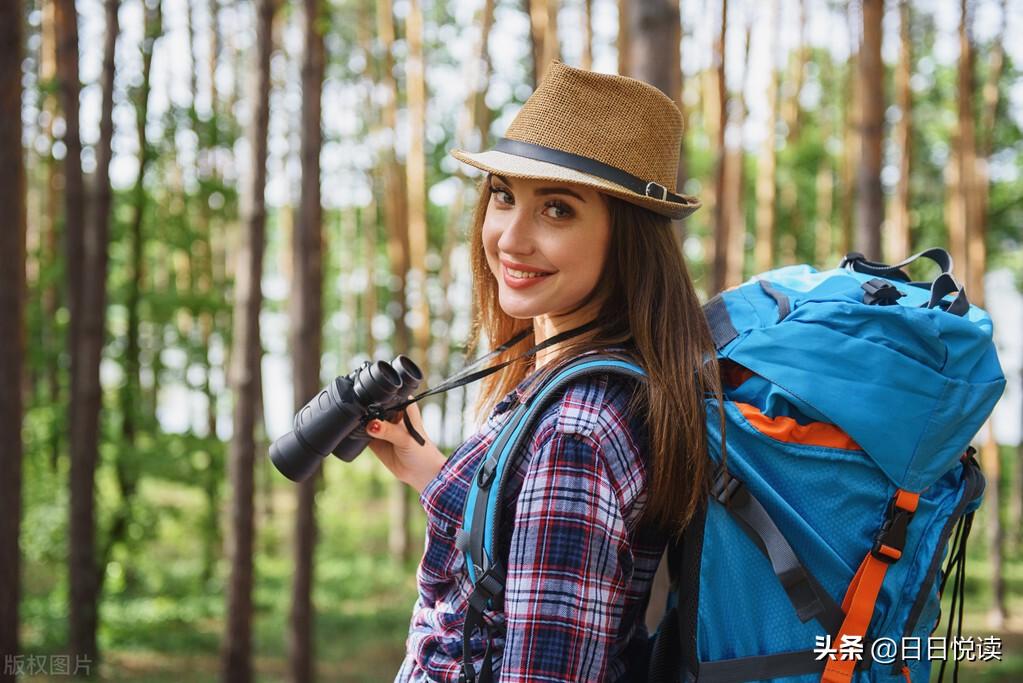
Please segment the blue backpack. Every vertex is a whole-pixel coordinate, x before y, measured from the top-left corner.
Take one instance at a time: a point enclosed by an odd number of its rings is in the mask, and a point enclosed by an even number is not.
[[[1005,382],[994,348],[990,316],[970,304],[951,274],[951,257],[942,249],[930,249],[892,267],[872,262],[850,253],[836,269],[820,272],[806,265],[772,270],[715,297],[704,306],[722,370],[724,421],[715,398],[706,399],[709,455],[715,464],[711,494],[679,541],[669,544],[667,555],[672,586],[661,625],[632,660],[628,681],[717,683],[764,681],[844,683],[851,681],[929,681],[928,638],[938,625],[941,593],[953,573],[952,612],[958,599],[961,633],[965,543],[985,484],[969,444],[1001,395]],[[546,406],[570,383],[597,372],[643,379],[643,370],[630,361],[610,356],[585,356],[561,367],[510,416],[483,460],[467,496],[460,537],[473,587],[465,627],[465,683],[494,681],[490,649],[479,672],[472,666],[468,646],[473,631],[487,629],[482,612],[502,595],[507,539],[498,538],[504,478]],[[902,268],[921,256],[936,261],[943,272],[932,282],[912,282]],[[948,565],[940,567],[951,538]],[[727,454],[721,451],[723,425]]]

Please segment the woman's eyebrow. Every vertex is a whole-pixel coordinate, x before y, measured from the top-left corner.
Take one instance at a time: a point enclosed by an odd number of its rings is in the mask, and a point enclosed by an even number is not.
[[[587,201],[576,192],[566,187],[542,187],[534,190],[534,194],[540,196],[554,194],[563,194],[574,197],[584,203]],[[498,174],[491,174],[496,178],[509,187],[513,187],[512,183],[506,178]]]
[[[580,195],[574,191],[565,187],[545,187],[536,189],[533,194],[538,195],[563,194],[571,196],[584,203],[587,201]]]

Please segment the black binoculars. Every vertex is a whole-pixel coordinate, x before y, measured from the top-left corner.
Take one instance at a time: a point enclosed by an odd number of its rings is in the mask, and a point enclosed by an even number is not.
[[[347,462],[354,460],[371,441],[364,428],[370,419],[392,420],[399,412],[396,408],[418,389],[423,379],[421,369],[407,356],[399,355],[390,363],[382,361],[366,362],[348,375],[337,377],[313,397],[295,416],[293,430],[274,441],[269,450],[271,461],[280,472],[293,481],[301,482],[311,475],[322,460],[330,453]]]

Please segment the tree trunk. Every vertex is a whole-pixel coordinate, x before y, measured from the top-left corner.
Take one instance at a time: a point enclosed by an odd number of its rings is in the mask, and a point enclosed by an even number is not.
[[[412,287],[408,294],[412,295],[411,304],[415,312],[414,345],[409,351],[428,378],[429,369],[427,365],[430,336],[430,312],[427,287],[426,254],[428,247],[428,229],[426,211],[426,174],[425,141],[426,105],[425,63],[422,41],[423,15],[419,0],[410,0],[406,24],[408,55],[406,63],[409,131],[409,145],[406,167],[408,202],[408,234]],[[409,524],[412,509],[409,491],[403,486],[396,502],[396,518],[401,520],[394,532],[401,534],[399,544],[397,534],[395,548],[403,562],[410,560],[412,549]],[[548,41],[552,27],[548,26]]]
[[[46,187],[42,193],[43,201],[40,230],[40,263],[55,263],[59,261],[59,243],[58,216],[63,183],[61,164],[53,157],[52,150],[54,141],[53,122],[59,116],[57,99],[54,92],[57,77],[55,3],[48,2],[43,4],[41,15],[39,59],[39,86],[46,89],[41,101],[41,108],[48,116],[45,132],[49,143],[45,161]],[[60,353],[60,336],[55,322],[61,299],[61,288],[52,279],[42,285],[41,300],[42,315],[38,338],[34,341],[45,351],[47,358],[56,359]],[[54,406],[63,403],[59,362],[50,362],[45,370],[48,401]],[[50,449],[50,467],[55,471],[61,451],[61,430],[52,430]]]
[[[779,71],[775,57],[780,39],[780,10],[778,0],[772,0],[770,7],[772,43],[767,51],[771,72],[767,94],[768,117],[762,151],[758,163],[756,189],[756,240],[754,248],[754,268],[756,272],[762,272],[770,269],[774,263],[776,175],[776,137],[780,83]]]
[[[230,380],[234,399],[233,432],[229,455],[229,476],[231,484],[231,518],[229,552],[231,568],[227,594],[227,613],[221,658],[222,678],[228,683],[247,683],[252,680],[251,641],[254,519],[253,509],[256,412],[257,401],[255,394],[261,352],[259,317],[262,300],[261,283],[266,221],[265,191],[270,79],[269,66],[272,47],[272,28],[277,0],[258,0],[256,7],[256,38],[252,76],[250,137],[251,163],[247,184],[244,188],[243,227],[237,253],[234,318]]]
[[[408,201],[408,234],[412,287],[410,293],[415,313],[414,347],[401,352],[410,353],[425,373],[430,337],[430,315],[427,293],[426,254],[428,247],[428,229],[426,211],[426,165],[425,136],[427,96],[425,78],[425,62],[422,40],[423,14],[418,0],[410,0],[406,23],[408,50],[406,65],[408,96],[409,143],[406,170]]]
[[[83,385],[87,350],[81,345],[82,307],[84,265],[82,257],[85,241],[85,201],[79,128],[79,110],[78,27],[74,0],[56,0],[55,17],[57,40],[57,65],[65,127],[64,191],[65,195],[65,252],[67,263],[67,281],[70,316],[69,345],[71,385],[69,411],[71,454],[69,524],[70,547],[69,587],[70,591],[69,640],[71,653],[95,662],[97,655],[96,633],[97,619],[94,477],[98,453],[96,438],[90,438],[86,415],[89,398]]]
[[[780,83],[775,96],[775,123],[782,121],[786,129],[785,142],[794,146],[799,137],[802,118],[802,112],[799,97],[803,83],[809,51],[806,40],[807,24],[805,0],[799,0],[799,42],[787,58],[787,73],[778,66]],[[772,265],[791,265],[796,263],[797,242],[803,238],[804,215],[797,205],[798,196],[796,182],[787,182],[780,185],[777,199],[774,203],[778,206],[775,213],[785,216],[784,230],[775,237],[778,247],[773,256]],[[774,64],[783,64],[783,60],[775,60]]]
[[[491,68],[491,61],[489,51],[486,47],[489,43],[489,37],[494,21],[494,14],[495,0],[484,0],[484,4],[481,25],[481,32],[484,48],[481,53],[482,76],[479,85],[475,107],[476,117],[475,122],[479,137],[479,145],[475,149],[486,149],[491,121],[491,112],[485,101]]]
[[[799,42],[789,58],[789,73],[780,91],[775,95],[775,99],[781,111],[781,119],[784,123],[787,131],[786,136],[787,143],[792,143],[798,140],[801,126],[802,111],[799,99],[802,90],[810,49],[807,44],[807,30],[808,26],[806,8],[806,0],[799,0]]]
[[[1001,0],[1001,24],[990,53],[987,79],[983,88],[983,105],[977,159],[978,197],[977,220],[978,230],[985,239],[990,197],[988,161],[992,151],[994,130],[1000,95],[1000,85],[1005,63],[1005,45],[1008,16],[1007,0]],[[1009,495],[1008,528],[1003,530],[999,536],[1007,540],[1010,553],[1018,552],[1023,536],[1023,438],[1017,449],[1016,466],[1012,468],[1012,479],[1008,486]],[[982,239],[976,251],[982,257],[977,265],[982,273],[986,271],[986,245]],[[971,259],[975,252],[971,245]]]
[[[219,121],[221,117],[231,118],[237,98],[237,83],[241,78],[232,79],[232,87],[229,91],[227,102],[218,106],[219,93],[216,82],[216,70],[222,50],[222,39],[219,18],[220,0],[209,0],[209,12],[211,27],[209,65],[211,121],[210,140],[211,153],[208,162],[210,175],[219,187],[223,174],[218,149],[221,144],[219,132]],[[209,233],[209,242],[210,274],[212,286],[219,292],[226,288],[226,249],[227,235],[220,221],[215,221],[216,225],[212,221]],[[228,52],[228,62],[233,73],[238,73],[235,69],[240,69],[239,51],[234,46],[233,42],[230,38],[227,42]],[[225,312],[215,316],[211,328],[221,330],[229,326],[229,314]]]
[[[726,165],[725,186],[722,193],[725,208],[727,229],[727,264],[725,270],[724,288],[728,288],[739,285],[742,281],[745,263],[746,225],[744,203],[745,172],[743,134],[746,112],[745,92],[747,88],[752,27],[752,21],[748,21],[745,29],[744,44],[743,79],[736,99],[735,120],[731,123],[737,139],[730,145],[726,144]]]
[[[726,147],[724,186],[722,190],[722,199],[724,203],[725,239],[726,260],[724,268],[724,278],[721,289],[726,289],[741,284],[745,261],[745,252],[746,230],[743,202],[743,189],[745,180],[743,152],[742,144]]]
[[[272,464],[266,455],[270,446],[270,442],[266,430],[262,367],[261,362],[263,351],[261,346],[258,352],[260,361],[256,363],[256,375],[254,387],[252,392],[256,403],[255,407],[254,452],[265,455],[254,459],[254,475],[260,475],[259,482],[263,488],[257,493],[254,489],[254,510],[257,503],[262,503],[262,512],[264,523],[269,525],[274,516],[273,499],[272,493],[274,477]],[[269,551],[271,539],[266,538],[266,547]]]
[[[524,7],[529,23],[529,34],[532,87],[536,89],[542,77],[543,59],[543,31],[546,21],[546,15],[545,0],[524,0]]]
[[[618,64],[618,73],[621,75],[627,75],[632,72],[629,62],[630,51],[629,16],[629,4],[636,0],[617,0],[618,20],[617,48]]]
[[[985,506],[987,510],[986,526],[988,546],[988,556],[991,563],[992,601],[988,614],[988,623],[991,628],[999,631],[1003,629],[1008,615],[1007,606],[1007,590],[1004,572],[1004,556],[1005,536],[1001,516],[1002,503],[1001,496],[1001,469],[998,443],[995,441],[992,420],[986,422],[986,436],[980,448],[983,470],[988,483],[985,489]]]
[[[680,59],[681,28],[679,4],[670,0],[635,0],[626,4],[627,34],[636,38],[628,44],[627,64],[629,71],[623,74],[646,82],[656,87],[678,104],[681,98],[682,78]]]
[[[592,21],[592,6],[593,0],[583,0],[583,42],[581,64],[581,68],[585,70],[592,70],[592,44],[593,40]]]
[[[899,177],[892,205],[885,258],[891,263],[902,260],[911,254],[910,216],[909,211],[910,199],[912,98],[910,83],[912,72],[912,38],[910,29],[911,11],[909,0],[900,0],[899,6],[900,22],[900,60],[895,72],[895,90],[896,102],[900,115],[893,132],[895,146],[899,151]]]
[[[973,271],[974,259],[969,252],[972,247],[981,245],[984,240],[975,238],[976,200],[976,146],[973,104],[975,92],[974,63],[974,51],[972,39],[972,16],[967,0],[960,0],[961,18],[958,31],[960,51],[957,73],[957,124],[952,137],[953,157],[949,166],[949,246],[960,282],[964,283],[972,301],[981,305],[983,299],[982,282]]]
[[[815,198],[814,263],[820,270],[830,265],[834,248],[834,228],[832,218],[834,202],[834,182],[833,159],[826,146],[818,167],[815,184]],[[828,141],[837,127],[836,123],[837,111],[833,106],[821,109],[820,116],[821,140]],[[831,59],[822,64],[820,76],[822,83],[834,83],[835,73]]]
[[[205,585],[214,575],[217,560],[221,554],[221,541],[219,511],[223,472],[223,460],[217,435],[217,397],[212,384],[213,367],[209,352],[214,336],[220,337],[216,327],[217,319],[215,313],[207,309],[200,312],[198,321],[202,345],[203,393],[206,398],[206,428],[207,438],[211,444],[210,458],[200,476],[205,498],[205,510],[201,532],[203,540],[202,580]],[[215,186],[219,181],[219,173],[216,161],[216,150],[219,143],[216,74],[220,49],[219,12],[218,0],[210,0],[208,6],[210,40],[207,70],[209,81],[209,94],[210,120],[206,145],[200,151],[198,171],[208,184]],[[220,299],[218,293],[223,290],[215,275],[214,242],[217,238],[210,203],[212,190],[201,191],[199,213],[200,218],[198,247],[199,265],[197,284],[200,296],[205,300]],[[199,135],[199,121],[197,116],[195,120],[197,138],[203,140]],[[193,92],[193,107],[199,93]]]
[[[718,292],[724,289],[728,274],[729,244],[729,213],[726,206],[725,191],[729,176],[728,169],[729,157],[726,146],[726,130],[728,122],[728,96],[726,76],[726,47],[728,0],[721,0],[721,15],[718,35],[714,45],[713,64],[716,89],[716,110],[718,121],[714,130],[717,134],[717,157],[715,187],[714,191],[713,266],[712,292]]]
[[[1000,82],[1004,66],[1004,47],[1007,18],[1007,0],[1001,2],[1001,25],[990,52],[987,78],[982,90],[983,104],[979,129],[974,136],[975,144],[973,171],[972,204],[973,212],[968,250],[968,278],[967,285],[971,300],[983,305],[984,297],[984,286],[983,279],[987,264],[986,260],[987,254],[986,242],[988,211],[990,195],[988,159],[992,151],[994,129],[1000,94]],[[969,75],[972,82],[972,69]]]
[[[216,72],[221,46],[221,37],[219,25],[219,6],[220,0],[208,0],[209,33],[208,76],[210,83],[210,110],[214,117],[214,123],[217,110],[218,89],[216,82]],[[216,126],[211,132],[213,137],[211,146],[215,146],[216,140]]]
[[[963,18],[960,25],[959,101],[961,184],[963,208],[966,216],[967,256],[966,287],[972,303],[982,307],[985,303],[984,277],[986,270],[986,227],[990,188],[987,167],[999,98],[999,82],[1004,61],[1004,45],[1007,4],[1002,0],[1002,23],[991,51],[988,75],[983,91],[983,106],[980,130],[976,130],[973,107],[976,91],[973,67],[974,55],[971,32],[972,21],[968,18],[966,2],[962,1],[961,8]],[[986,490],[987,524],[992,572],[992,589],[993,599],[988,621],[992,628],[1002,630],[1008,617],[1006,580],[1004,575],[1006,535],[1002,519],[1002,502],[1001,498],[1002,470],[992,423],[989,418],[987,425],[987,437],[982,448],[988,486]]]
[[[392,275],[398,286],[392,290],[392,300],[396,302],[394,320],[395,327],[394,346],[402,352],[411,348],[411,339],[405,316],[407,309],[406,286],[409,269],[409,242],[407,195],[404,170],[398,161],[392,145],[385,152],[384,166],[386,170],[385,197],[391,198],[384,205],[388,237],[388,252]],[[389,95],[383,111],[383,125],[392,132],[396,129],[398,94],[398,87],[393,75],[394,24],[390,0],[378,0],[377,12],[378,34],[383,46],[384,63],[381,72]],[[389,550],[393,557],[403,558],[409,554],[409,517],[410,507],[403,482],[392,480],[389,498]]]
[[[531,52],[533,63],[533,83],[534,89],[542,80],[546,69],[552,60],[560,59],[560,52],[557,31],[557,14],[559,6],[559,0],[525,0],[525,6],[530,22],[530,36]]]
[[[409,265],[409,234],[407,228],[407,195],[404,171],[392,144],[383,152],[385,173],[384,194],[389,200],[384,202],[385,218],[388,236],[388,254],[393,277],[397,280],[397,288],[391,293],[398,304],[394,318],[395,328],[395,343],[398,349],[405,350],[411,346],[411,339],[405,316],[407,310],[406,287]],[[393,47],[395,39],[391,0],[378,0],[377,13],[377,34],[382,44],[383,61],[381,73],[388,96],[381,116],[384,128],[391,131],[396,130],[399,95],[398,86],[393,74]]]
[[[359,266],[358,248],[360,234],[359,213],[360,209],[356,207],[349,207],[338,212],[337,244],[351,245],[351,248],[338,249],[338,272],[354,276]],[[340,295],[340,310],[347,320],[351,321],[351,334],[341,335],[339,354],[341,358],[351,358],[360,351],[359,341],[357,331],[364,320],[359,313],[360,295],[355,287],[347,287]]]
[[[23,389],[22,383],[25,352],[25,262],[26,216],[25,195],[26,185],[22,141],[22,74],[24,17],[22,3],[6,3],[0,10],[0,206],[4,207],[10,223],[0,233],[0,251],[11,265],[0,269],[0,328],[6,331],[0,338],[0,429],[10,437],[0,454],[0,518],[0,586],[4,587],[0,594],[0,653],[5,660],[19,653],[20,548],[19,539],[21,518]],[[14,673],[4,666],[0,679],[4,683],[15,682]]]
[[[360,234],[362,238],[363,257],[366,277],[366,290],[363,299],[363,315],[366,321],[366,332],[363,342],[363,349],[368,357],[374,358],[376,350],[376,341],[373,330],[373,322],[378,312],[377,290],[376,283],[376,260],[378,233],[377,205],[374,200],[370,205],[364,208],[360,215]]]
[[[540,74],[541,78],[552,61],[561,59],[560,42],[558,31],[558,12],[560,8],[560,0],[546,0],[546,29],[544,33],[543,54],[543,67]]]
[[[480,39],[476,49],[478,69],[472,69],[470,77],[476,86],[466,103],[465,116],[465,125],[468,129],[464,130],[461,138],[463,145],[469,145],[469,132],[475,130],[479,132],[480,136],[478,143],[474,148],[478,150],[486,147],[486,130],[489,126],[489,109],[485,104],[486,87],[491,75],[491,63],[489,57],[489,41],[494,19],[494,12],[495,0],[484,0],[484,4],[480,12],[479,22],[481,26]]]
[[[381,176],[381,170],[378,165],[369,171],[372,191],[370,204],[359,213],[362,256],[365,268],[366,290],[363,299],[362,315],[364,322],[364,336],[360,346],[370,358],[375,358],[376,340],[373,327],[374,319],[378,312],[376,265],[378,238],[378,231]],[[371,6],[367,3],[359,3],[356,28],[358,44],[369,54],[373,54],[373,44]],[[381,110],[374,104],[373,87],[368,87],[364,92],[364,115],[369,127],[369,132],[372,137],[380,130]]]
[[[323,287],[322,212],[320,193],[321,97],[326,58],[323,31],[324,10],[320,0],[303,0],[305,50],[302,63],[301,192],[298,220],[293,231],[292,251],[293,265],[290,305],[292,337],[291,347],[294,382],[294,401],[296,412],[320,389],[320,359],[322,347],[322,291]],[[315,678],[314,611],[312,597],[314,559],[317,531],[315,515],[315,495],[320,476],[318,472],[298,485],[294,543],[295,561],[289,627],[288,651],[290,680],[294,683],[309,683]]]
[[[91,226],[85,242],[86,288],[83,297],[83,311],[82,340],[88,349],[85,377],[91,397],[88,419],[96,423],[95,432],[98,440],[98,422],[102,396],[99,373],[105,328],[107,262],[112,196],[109,173],[112,154],[113,125],[112,121],[116,42],[119,32],[118,13],[120,0],[105,0],[106,30],[102,77],[100,136],[96,151],[97,165],[95,174]],[[115,540],[119,540],[127,523],[122,506],[121,514],[116,517],[107,542],[98,564],[97,585],[97,599],[102,595],[106,565],[109,558],[109,551]]]
[[[833,236],[832,211],[834,188],[834,181],[830,157],[825,157],[818,168],[815,187],[816,193],[815,266],[822,269],[830,265],[833,255]]]
[[[686,103],[685,87],[693,87],[693,83],[687,83],[684,73],[681,68],[681,63],[683,56],[683,44],[691,41],[691,27],[683,26],[679,33],[679,51],[678,49],[680,80],[676,102],[682,115],[683,130],[679,153],[679,159],[676,177],[676,191],[682,193],[689,176],[689,170],[687,141],[690,125],[690,110]],[[679,239],[679,244],[684,247],[687,236],[687,224],[683,221],[674,221],[675,229]],[[699,88],[699,78],[695,82],[697,89]]]
[[[853,249],[853,223],[856,200],[855,178],[860,157],[862,133],[860,129],[860,103],[862,97],[859,74],[860,44],[853,17],[854,13],[851,9],[847,11],[847,22],[851,51],[847,61],[846,69],[843,148],[840,171],[841,199],[840,211],[841,233],[839,252],[844,255]]]
[[[217,561],[221,557],[222,545],[220,526],[220,516],[223,464],[222,451],[218,448],[212,452],[206,468],[201,477],[201,482],[206,499],[201,532],[203,543],[203,551],[201,576],[204,586],[214,577]],[[203,356],[204,383],[203,392],[207,399],[207,437],[210,442],[218,444],[216,396],[211,383],[212,367],[209,358],[208,347],[212,334],[213,315],[205,314],[201,321],[201,332],[207,351]]]
[[[884,10],[884,0],[863,0],[863,44],[860,56],[859,68],[861,107],[862,150],[858,173],[858,201],[856,239],[856,249],[869,259],[876,260],[881,258],[880,232],[884,214],[883,195],[880,176],[882,163],[882,142],[884,130],[884,69],[881,57],[882,25]]]
[[[644,81],[658,88],[675,102],[681,111],[685,110],[682,96],[683,80],[681,65],[681,20],[678,0],[635,0],[626,4],[627,34],[636,38],[628,44],[629,53],[626,60],[629,71],[624,74]],[[684,150],[680,149],[679,163],[676,178],[678,191],[685,178]],[[674,226],[682,244],[684,233],[682,221],[675,221]]]
[[[1005,51],[1006,29],[1008,21],[1008,11],[1007,0],[1003,0],[1000,4],[1001,12],[1001,21],[1000,28],[995,38],[990,52],[988,70],[988,77],[983,88],[983,107],[978,148],[982,157],[986,158],[991,153],[993,145],[993,135],[1000,95],[1000,81],[1005,67]]]

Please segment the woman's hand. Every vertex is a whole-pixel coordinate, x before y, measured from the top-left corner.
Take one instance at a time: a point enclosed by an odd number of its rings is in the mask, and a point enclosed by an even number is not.
[[[435,477],[447,459],[426,435],[418,406],[413,403],[405,409],[415,430],[427,441],[421,446],[416,442],[406,428],[399,415],[397,423],[378,420],[371,420],[366,427],[367,434],[372,438],[369,447],[383,464],[401,481],[412,486],[418,493]]]

